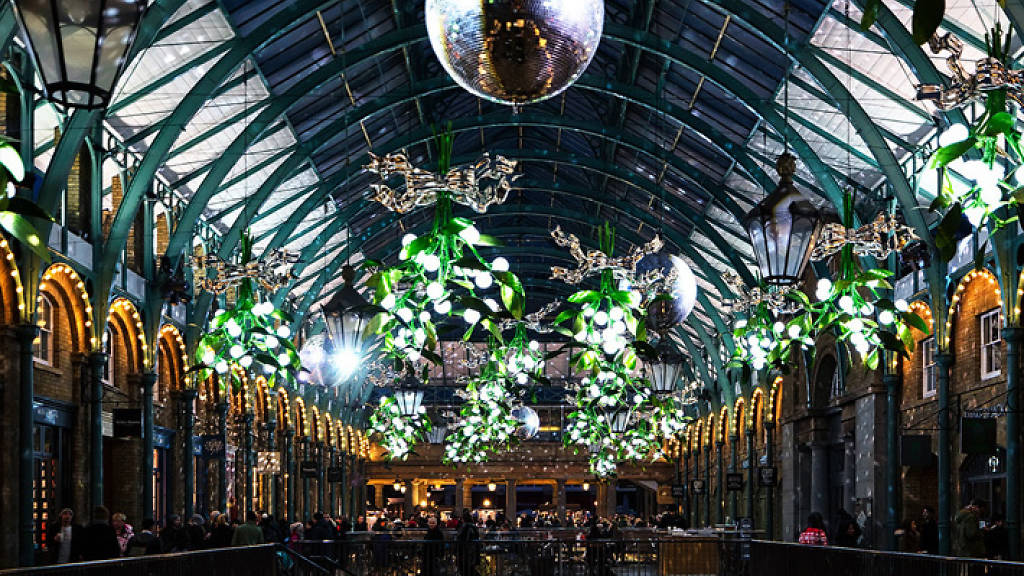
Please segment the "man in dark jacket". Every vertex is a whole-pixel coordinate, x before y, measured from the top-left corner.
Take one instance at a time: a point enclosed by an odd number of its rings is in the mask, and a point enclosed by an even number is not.
[[[53,563],[64,563],[80,561],[81,553],[81,541],[84,536],[82,527],[73,522],[74,514],[70,508],[65,508],[60,512],[59,522],[51,526],[48,542],[50,542]]]
[[[168,517],[167,524],[161,532],[160,536],[162,551],[165,553],[184,552],[189,550],[189,538],[186,530],[182,525],[181,517],[177,514],[173,514]]]
[[[102,506],[97,506],[93,511],[92,522],[85,528],[81,547],[82,559],[86,561],[110,559],[119,557],[121,551],[114,528],[109,523],[110,514],[108,509]]]
[[[313,541],[334,540],[334,532],[329,523],[324,517],[322,513],[318,512],[313,515],[313,527],[306,535],[306,539]]]
[[[918,530],[920,534],[920,548],[930,554],[934,554],[938,552],[938,536],[934,510],[931,506],[926,505],[922,509],[920,518],[918,521]]]
[[[161,553],[161,545],[159,539],[153,532],[154,521],[150,518],[145,518],[142,523],[140,532],[134,534],[128,542],[126,552],[126,556],[139,556],[157,554]]]
[[[205,521],[202,515],[198,514],[194,514],[189,525],[187,526],[186,531],[189,543],[188,546],[189,550],[200,550],[205,548],[208,540],[205,525]]]

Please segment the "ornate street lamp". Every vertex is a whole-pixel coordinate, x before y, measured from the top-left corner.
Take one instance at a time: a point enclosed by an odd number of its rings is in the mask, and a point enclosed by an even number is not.
[[[799,281],[821,229],[821,216],[819,210],[797,190],[793,183],[796,166],[795,157],[787,152],[778,157],[776,166],[780,179],[777,188],[759,203],[746,215],[744,223],[751,241],[763,281],[770,285],[789,286]]]
[[[362,347],[365,328],[375,314],[369,309],[367,300],[353,287],[355,272],[352,266],[346,264],[342,269],[343,286],[322,309],[327,328],[329,343],[328,348],[339,371],[346,377],[354,372],[361,364],[363,353]]]
[[[414,374],[409,373],[394,391],[394,398],[402,415],[406,417],[412,417],[420,413],[422,409],[423,390],[420,385],[420,381]]]
[[[656,348],[657,356],[656,360],[648,363],[650,379],[656,393],[660,395],[666,395],[675,391],[677,383],[681,380],[685,358],[664,336]]]
[[[124,69],[142,17],[149,0],[15,0],[16,14],[43,83],[46,95],[51,101],[68,107],[94,109],[108,107],[115,86]]]

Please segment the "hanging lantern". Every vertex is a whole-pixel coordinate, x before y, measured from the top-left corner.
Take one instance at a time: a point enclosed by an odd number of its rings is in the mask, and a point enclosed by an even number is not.
[[[109,105],[114,88],[127,63],[127,58],[148,2],[144,0],[81,0],[60,2],[41,0],[15,0],[16,13],[42,81],[47,98],[56,103],[68,107],[89,109],[104,108]]]
[[[612,432],[616,434],[622,434],[627,430],[630,418],[630,414],[628,410],[616,410],[608,415],[607,418]]]
[[[351,266],[345,265],[342,269],[343,286],[328,303],[323,306],[322,310],[327,328],[329,343],[329,351],[334,355],[333,359],[342,373],[349,374],[357,368],[362,358],[363,352],[362,347],[365,328],[375,314],[367,308],[368,303],[353,286],[355,272]]]
[[[760,202],[747,214],[744,224],[750,238],[763,281],[770,285],[787,286],[795,284],[801,277],[821,228],[821,218],[819,210],[797,190],[793,183],[796,166],[795,157],[787,152],[778,158],[776,167],[780,178],[779,183],[775,190]]]
[[[422,409],[423,390],[420,387],[420,382],[413,374],[409,374],[394,392],[394,398],[402,416],[411,417],[421,413]]]
[[[667,339],[663,338],[656,349],[658,355],[656,360],[648,364],[650,378],[656,393],[661,394],[667,394],[673,392],[676,388],[676,384],[681,380],[685,358]]]

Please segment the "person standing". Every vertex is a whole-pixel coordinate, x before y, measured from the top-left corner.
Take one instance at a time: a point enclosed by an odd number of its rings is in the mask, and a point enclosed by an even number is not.
[[[125,556],[135,557],[139,556],[156,554],[160,553],[161,549],[160,543],[158,538],[153,532],[154,521],[150,518],[145,518],[142,523],[140,532],[134,534],[127,544],[126,549]]]
[[[982,511],[985,506],[984,502],[977,500],[972,500],[969,504],[958,512],[954,519],[954,535],[953,542],[955,555],[965,557],[984,558],[986,552],[983,532],[980,525]]]
[[[471,576],[475,574],[477,565],[479,561],[480,539],[480,535],[478,530],[468,509],[464,508],[462,512],[462,516],[459,528],[456,536],[458,549],[458,573],[462,576]]]
[[[246,512],[246,522],[235,529],[231,542],[231,546],[248,546],[262,544],[264,543],[263,532],[257,524],[259,517],[255,511],[250,510]]]
[[[857,547],[859,542],[862,531],[855,518],[844,509],[840,509],[837,523],[837,527],[832,539],[834,545],[845,547]]]
[[[205,520],[201,514],[193,514],[189,524],[186,528],[189,543],[188,546],[189,550],[200,550],[206,547],[208,536],[205,525]]]
[[[922,509],[918,523],[918,530],[920,534],[920,546],[922,550],[929,554],[936,554],[938,551],[938,535],[934,509],[930,506],[925,505]]]
[[[825,530],[823,518],[821,514],[817,512],[812,512],[809,516],[807,521],[808,525],[806,529],[799,535],[799,544],[812,545],[827,546],[829,542]]]
[[[120,550],[120,556],[125,556],[128,543],[134,534],[132,526],[127,523],[127,519],[125,513],[115,513],[110,520],[116,534]]]
[[[80,544],[83,536],[81,527],[73,522],[74,514],[70,508],[66,508],[60,511],[59,518],[60,522],[52,528],[49,541],[54,543],[53,558],[53,563],[66,563],[78,561],[81,557]]]
[[[426,521],[427,531],[424,537],[425,541],[423,559],[423,574],[426,576],[436,576],[440,573],[439,565],[441,561],[443,552],[443,543],[445,539],[444,534],[439,525],[437,517],[433,516],[429,516]]]
[[[85,529],[81,549],[82,560],[88,561],[109,559],[119,557],[121,550],[114,527],[109,524],[110,515],[109,510],[102,506],[97,506],[93,511],[92,521]]]

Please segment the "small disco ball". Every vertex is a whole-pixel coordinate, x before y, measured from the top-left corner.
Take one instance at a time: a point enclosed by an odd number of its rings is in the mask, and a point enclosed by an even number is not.
[[[688,265],[680,257],[659,252],[644,257],[637,265],[637,273],[641,274],[653,270],[658,270],[667,275],[675,268],[676,278],[669,294],[672,298],[659,300],[651,303],[648,307],[648,327],[660,334],[682,323],[689,315],[695,304],[697,292],[696,279]]]
[[[604,0],[575,0],[571,2],[544,0],[489,0],[485,2],[460,0],[426,0],[425,11],[427,28],[432,47],[443,67],[457,83],[473,94],[492,101],[515,106],[540,101],[559,94],[576,81],[589,64],[597,49],[602,34],[604,15]]]
[[[539,416],[535,410],[527,406],[521,406],[512,410],[512,415],[520,424],[515,433],[518,438],[522,440],[528,440],[536,436],[539,431],[540,422],[539,421]]]

